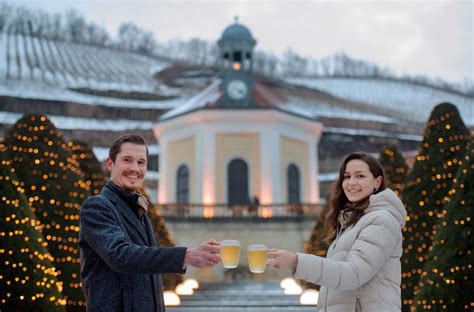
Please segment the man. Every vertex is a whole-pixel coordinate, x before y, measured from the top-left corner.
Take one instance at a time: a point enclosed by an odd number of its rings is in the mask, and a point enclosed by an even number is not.
[[[80,211],[80,226],[79,241],[81,256],[81,279],[87,304],[87,311],[165,311],[161,273],[184,273],[188,264],[199,268],[210,267],[220,262],[220,244],[213,239],[193,248],[177,247],[157,247],[150,222],[146,213],[146,202],[137,191],[143,182],[146,173],[148,152],[145,141],[140,135],[124,135],[116,140],[110,150],[106,165],[111,176],[109,182],[105,185],[100,194],[86,199]]]

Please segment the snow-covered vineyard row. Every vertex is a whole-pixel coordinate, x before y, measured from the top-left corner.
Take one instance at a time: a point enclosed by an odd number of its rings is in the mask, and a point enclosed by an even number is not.
[[[449,102],[457,106],[466,124],[471,126],[474,125],[474,98],[428,87],[396,81],[380,80],[357,78],[330,78],[325,79],[288,79],[287,82],[292,84],[306,87],[312,89],[326,92],[334,96],[363,103],[373,107],[383,107],[392,111],[401,118],[411,120],[417,122],[423,122],[427,120],[431,111],[434,107],[442,102]]]
[[[160,84],[153,78],[153,74],[165,68],[167,64],[154,59],[140,55],[110,49],[65,42],[52,41],[45,38],[36,37],[19,34],[1,33],[0,38],[0,80],[29,80],[40,81],[65,88],[87,88],[97,90],[113,90],[125,92],[145,92],[154,93],[158,91],[162,95],[174,95],[176,91]]]

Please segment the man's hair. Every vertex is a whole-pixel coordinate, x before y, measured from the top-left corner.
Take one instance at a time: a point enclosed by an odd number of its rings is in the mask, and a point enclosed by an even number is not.
[[[114,142],[109,151],[109,158],[114,162],[115,162],[117,155],[121,150],[121,146],[125,143],[131,143],[145,146],[146,150],[146,155],[148,159],[149,151],[145,140],[142,136],[134,134],[125,134],[125,135],[118,137]]]

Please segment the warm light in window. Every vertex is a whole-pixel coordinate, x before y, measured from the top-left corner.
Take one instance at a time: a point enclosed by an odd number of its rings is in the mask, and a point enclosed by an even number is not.
[[[235,71],[239,71],[241,68],[241,63],[237,62],[234,62],[232,66],[233,70]]]

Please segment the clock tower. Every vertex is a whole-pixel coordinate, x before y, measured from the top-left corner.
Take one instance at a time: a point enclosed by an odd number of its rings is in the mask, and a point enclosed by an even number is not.
[[[224,95],[219,104],[222,106],[232,108],[243,108],[256,106],[250,95],[255,87],[255,82],[252,75],[253,67],[253,49],[256,42],[248,28],[239,23],[236,17],[235,23],[225,29],[218,43],[220,50],[220,77],[222,81],[219,87]]]

